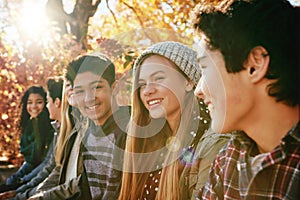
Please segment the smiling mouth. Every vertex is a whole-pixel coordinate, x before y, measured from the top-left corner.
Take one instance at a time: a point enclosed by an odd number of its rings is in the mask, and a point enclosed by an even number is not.
[[[147,102],[149,106],[157,105],[157,104],[161,103],[163,99],[155,99],[151,100],[148,100]]]
[[[97,108],[96,107],[100,106],[98,105],[94,105],[92,106],[88,106],[84,107],[88,110],[93,111]]]
[[[33,114],[39,113],[39,110],[31,110],[31,113],[35,113]]]

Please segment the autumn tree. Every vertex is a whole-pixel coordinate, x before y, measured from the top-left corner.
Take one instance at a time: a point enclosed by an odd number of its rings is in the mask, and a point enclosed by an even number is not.
[[[48,0],[46,6],[46,12],[48,16],[54,24],[59,28],[62,35],[68,33],[69,33],[75,36],[77,42],[82,44],[83,49],[89,49],[87,41],[87,32],[89,24],[89,19],[94,16],[94,15],[97,10],[98,6],[101,2],[101,0],[76,0],[73,10],[70,14],[65,12],[63,4],[63,0]]]
[[[121,92],[120,102],[125,104],[130,101],[130,70],[133,62],[140,50],[156,42],[170,40],[180,41],[191,46],[195,40],[189,21],[189,14],[196,4],[205,0],[193,1],[171,0],[160,1],[156,0],[117,0],[113,1],[89,0],[48,0],[39,11],[44,11],[27,23],[23,20],[34,12],[31,7],[36,5],[38,1],[20,0],[2,0],[0,4],[0,99],[1,106],[0,111],[1,115],[0,130],[0,153],[5,153],[15,159],[19,153],[18,149],[20,134],[17,128],[18,122],[20,98],[27,87],[32,84],[39,84],[44,85],[47,77],[54,75],[61,75],[64,68],[74,57],[85,52],[94,51],[100,51],[110,56],[116,65],[118,74],[118,78],[123,77],[124,84],[118,85]],[[43,28],[38,33],[37,29],[31,28],[35,19],[40,19],[45,12],[50,20],[49,24],[45,19],[36,28]],[[32,3],[28,14],[22,13],[21,8],[28,2]],[[71,9],[67,12],[65,4],[71,4]]]

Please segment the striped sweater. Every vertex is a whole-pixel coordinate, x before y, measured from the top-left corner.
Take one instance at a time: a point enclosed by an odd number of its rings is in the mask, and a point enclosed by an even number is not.
[[[118,197],[121,185],[123,160],[123,152],[125,147],[126,137],[125,131],[129,118],[129,111],[127,107],[122,107],[117,111],[101,126],[95,126],[92,122],[90,125],[82,141],[81,152],[82,150],[82,158],[84,167],[84,171],[88,182],[89,190],[92,199],[117,199]]]
[[[72,147],[76,138],[81,131],[81,128],[75,130],[70,136],[66,146],[64,161],[61,168],[56,166],[45,182],[37,190],[41,196],[39,194],[39,199],[82,199],[86,200],[91,199],[114,200],[118,198],[121,186],[123,158],[123,152],[125,147],[126,137],[125,130],[130,117],[130,111],[129,107],[121,107],[101,126],[97,126],[92,122],[90,122],[82,140],[80,151],[80,155],[78,159],[78,177],[69,181],[65,181],[66,175],[66,170],[69,159],[70,152],[72,151]]]

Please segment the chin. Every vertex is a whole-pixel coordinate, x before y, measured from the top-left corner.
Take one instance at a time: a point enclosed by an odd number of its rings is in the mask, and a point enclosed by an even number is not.
[[[158,119],[166,117],[164,116],[166,115],[159,113],[150,113],[150,117],[154,119]]]

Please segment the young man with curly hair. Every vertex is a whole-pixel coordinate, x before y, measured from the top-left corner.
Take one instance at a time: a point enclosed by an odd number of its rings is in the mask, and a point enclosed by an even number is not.
[[[194,93],[204,100],[208,106],[212,120],[212,127],[214,131],[224,133],[239,129],[246,134],[240,134],[230,141],[219,153],[212,165],[206,185],[199,191],[198,199],[300,199],[300,134],[299,111],[300,98],[299,91],[299,68],[300,42],[299,23],[300,9],[291,5],[287,0],[239,0],[224,4],[218,8],[212,6],[208,7],[200,5],[195,9],[196,19],[193,26],[203,34],[203,43],[205,49],[200,57],[202,76]]]

